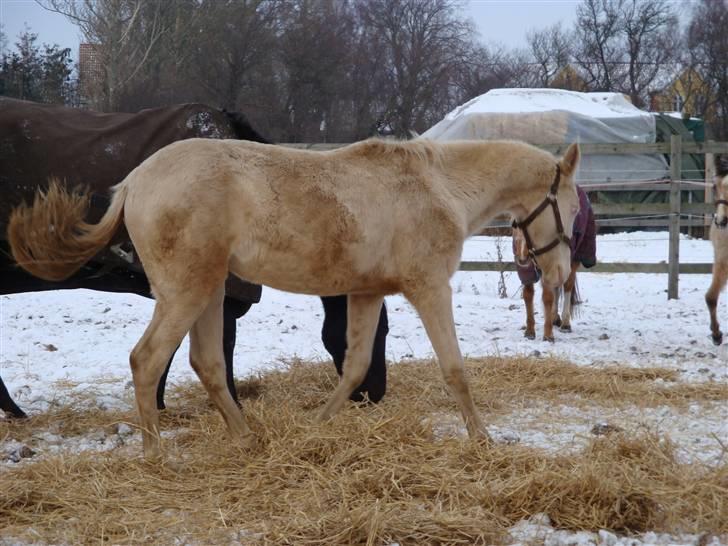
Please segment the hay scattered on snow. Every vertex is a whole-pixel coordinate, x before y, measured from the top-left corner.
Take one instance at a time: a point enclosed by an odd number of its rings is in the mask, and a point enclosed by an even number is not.
[[[141,461],[139,445],[104,453],[72,453],[32,460],[3,471],[0,495],[0,525],[5,535],[45,542],[83,543],[100,540],[114,542],[230,542],[292,544],[489,544],[502,542],[505,530],[521,519],[545,512],[557,527],[574,530],[607,529],[622,533],[646,531],[728,533],[728,464],[713,468],[677,462],[670,440],[652,435],[633,437],[615,434],[592,440],[582,452],[555,455],[521,445],[484,445],[457,438],[437,438],[430,415],[454,410],[454,403],[442,384],[436,365],[412,362],[390,367],[390,393],[380,406],[349,407],[330,422],[317,426],[312,419],[337,382],[330,365],[294,363],[286,370],[270,372],[241,383],[246,418],[262,440],[255,452],[244,452],[229,442],[218,414],[210,409],[204,392],[196,385],[178,388],[163,421],[163,429],[179,431],[164,443],[167,459],[160,464]],[[686,385],[675,381],[674,373],[664,370],[588,369],[553,360],[483,359],[469,361],[469,371],[478,406],[492,412],[506,411],[515,401],[574,396],[616,404],[679,404],[728,399],[728,387],[717,384]],[[132,413],[68,412],[44,423],[61,433],[85,428],[102,428],[133,419]],[[2,436],[42,424],[38,418],[25,425],[0,424]]]

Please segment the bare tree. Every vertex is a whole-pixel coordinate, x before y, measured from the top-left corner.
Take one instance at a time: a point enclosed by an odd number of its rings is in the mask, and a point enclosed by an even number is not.
[[[284,22],[278,44],[283,92],[285,97],[286,139],[290,141],[327,141],[339,139],[346,122],[350,92],[349,77],[352,66],[351,48],[354,23],[353,13],[349,3],[341,0],[289,0],[284,11]]]
[[[399,135],[408,136],[411,131],[421,131],[427,128],[452,105],[452,80],[459,67],[465,62],[473,40],[474,31],[470,23],[458,17],[459,4],[453,0],[371,0],[360,2],[363,23],[374,30],[385,50],[385,65],[387,73],[387,110],[383,117],[384,123]]]
[[[666,0],[627,0],[621,8],[623,34],[626,41],[627,67],[626,77],[622,89],[625,93],[629,94],[633,104],[640,107],[646,104],[646,92],[664,71],[675,73],[675,62],[679,45],[679,34],[677,17],[670,2]]]
[[[168,29],[163,25],[160,15],[164,2],[145,2],[141,0],[37,0],[41,5],[48,10],[60,13],[79,26],[86,40],[97,46],[97,54],[100,55],[105,76],[101,93],[99,106],[108,110],[117,109],[119,96],[141,71],[152,55],[159,40]]]
[[[197,38],[193,58],[193,78],[213,103],[231,109],[238,107],[255,84],[254,79],[255,69],[272,62],[277,28],[280,20],[279,10],[283,3],[279,0],[199,0],[199,25],[195,30]]]
[[[728,4],[723,0],[700,0],[694,7],[688,29],[687,35],[691,64],[702,80],[701,87],[705,88],[704,106],[714,138],[724,139],[728,138],[728,31]]]
[[[573,40],[570,34],[563,29],[562,25],[559,23],[541,30],[532,30],[527,35],[530,52],[534,60],[537,84],[542,87],[548,87],[556,75],[568,65],[571,58],[571,50],[573,46]]]
[[[623,51],[619,42],[619,38],[622,28],[621,10],[624,0],[586,0],[577,6],[577,19],[575,33],[577,46],[574,53],[574,57],[577,64],[587,76],[587,83],[594,91],[611,91],[615,89],[623,75],[622,67],[620,62]]]

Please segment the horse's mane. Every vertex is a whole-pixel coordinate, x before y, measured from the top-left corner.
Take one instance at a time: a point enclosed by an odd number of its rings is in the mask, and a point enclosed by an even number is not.
[[[348,152],[356,155],[373,158],[377,157],[396,156],[405,159],[413,159],[431,165],[441,163],[443,156],[443,150],[437,143],[429,140],[412,140],[408,141],[398,140],[387,140],[375,137],[351,145],[346,148]]]
[[[267,144],[271,144],[273,143],[261,135],[257,130],[253,128],[246,116],[240,112],[233,112],[223,109],[222,111],[228,119],[235,135],[237,139],[245,140]]]

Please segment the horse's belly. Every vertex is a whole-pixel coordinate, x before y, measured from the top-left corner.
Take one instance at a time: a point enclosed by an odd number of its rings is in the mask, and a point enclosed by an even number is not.
[[[278,252],[270,251],[256,255],[249,253],[234,253],[230,262],[230,269],[233,273],[250,282],[261,284],[284,291],[323,296],[350,293],[395,293],[401,290],[395,274],[384,273],[383,268],[375,266],[363,269],[354,265],[350,257],[342,257],[337,261],[305,253]]]

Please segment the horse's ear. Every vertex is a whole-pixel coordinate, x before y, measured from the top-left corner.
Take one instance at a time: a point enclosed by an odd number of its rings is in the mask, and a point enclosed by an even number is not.
[[[721,155],[715,155],[714,158],[715,167],[716,175],[720,177],[724,177],[728,175],[728,157]]]
[[[567,177],[573,175],[580,160],[580,149],[578,143],[572,143],[567,149],[560,162],[560,166],[562,174]]]

